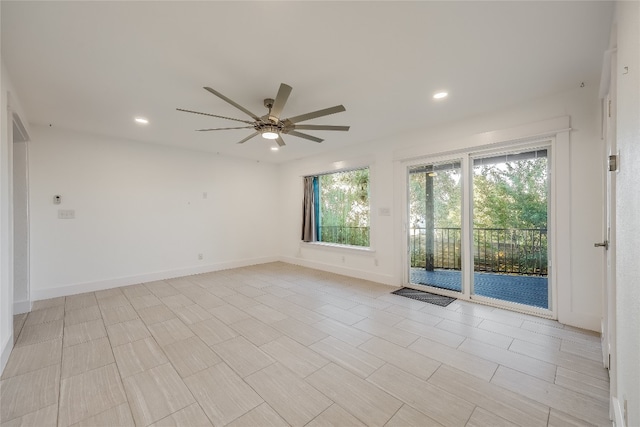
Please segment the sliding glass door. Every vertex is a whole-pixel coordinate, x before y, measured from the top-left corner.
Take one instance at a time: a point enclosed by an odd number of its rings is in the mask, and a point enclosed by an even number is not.
[[[409,210],[410,282],[458,292],[462,290],[462,186],[461,159],[449,162],[424,164],[409,169]]]
[[[408,191],[407,200],[409,284],[413,287],[449,295],[456,292],[459,298],[481,300],[488,303],[507,306],[528,311],[551,310],[551,291],[548,278],[549,250],[548,232],[550,175],[549,148],[544,146],[535,147],[501,152],[467,153],[457,158],[431,162],[421,162],[408,167]]]

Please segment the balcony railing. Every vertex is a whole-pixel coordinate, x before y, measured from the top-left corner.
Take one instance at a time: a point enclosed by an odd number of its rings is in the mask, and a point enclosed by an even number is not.
[[[544,276],[548,275],[547,262],[547,229],[518,229],[474,228],[473,233],[473,245],[474,271],[484,272]],[[427,228],[410,228],[410,247],[411,267],[416,268],[461,270],[461,228],[434,228],[431,236],[427,236]],[[431,248],[427,250],[428,243]]]
[[[370,247],[369,232],[369,227],[355,227],[333,226],[320,226],[318,240],[323,242],[357,246]]]

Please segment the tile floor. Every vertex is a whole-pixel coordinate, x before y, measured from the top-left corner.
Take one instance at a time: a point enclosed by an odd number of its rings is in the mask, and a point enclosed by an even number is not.
[[[444,308],[390,294],[391,287],[280,263],[275,263],[148,283],[36,302],[31,313],[15,317],[15,346],[1,379],[0,425],[4,426],[332,426],[565,426],[608,425],[608,375],[601,362],[599,336],[552,321],[460,301]]]

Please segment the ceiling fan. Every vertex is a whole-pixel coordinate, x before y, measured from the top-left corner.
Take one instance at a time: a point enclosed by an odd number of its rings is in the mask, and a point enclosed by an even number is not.
[[[284,119],[279,118],[292,90],[291,86],[281,83],[275,99],[268,98],[264,100],[264,106],[269,110],[267,114],[260,117],[210,87],[204,87],[204,89],[225,101],[251,117],[253,121],[239,119],[178,108],[179,111],[197,114],[241,122],[249,126],[202,129],[196,131],[209,131],[239,129],[253,129],[256,131],[237,143],[241,144],[260,134],[263,138],[275,140],[280,147],[285,145],[281,135],[286,134],[306,139],[319,143],[324,140],[297,130],[312,130],[349,131],[349,126],[302,124],[297,123],[345,111],[345,107],[340,105]]]

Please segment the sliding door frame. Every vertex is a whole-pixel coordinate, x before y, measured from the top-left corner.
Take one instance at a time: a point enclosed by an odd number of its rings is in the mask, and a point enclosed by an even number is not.
[[[553,261],[557,252],[556,244],[556,205],[555,154],[556,139],[555,135],[540,136],[484,146],[474,147],[450,152],[407,159],[401,162],[404,177],[403,206],[403,249],[402,254],[403,270],[403,286],[469,301],[546,318],[557,319],[557,302],[556,275]],[[548,294],[549,308],[545,309],[477,295],[473,293],[473,250],[472,246],[473,236],[473,158],[510,153],[517,151],[525,151],[545,148],[549,152],[547,209],[548,273]],[[461,210],[462,231],[461,235],[462,253],[461,265],[462,271],[462,292],[458,292],[425,285],[410,284],[409,203],[410,197],[409,174],[412,167],[451,161],[460,160],[462,176],[461,182],[462,200]]]

